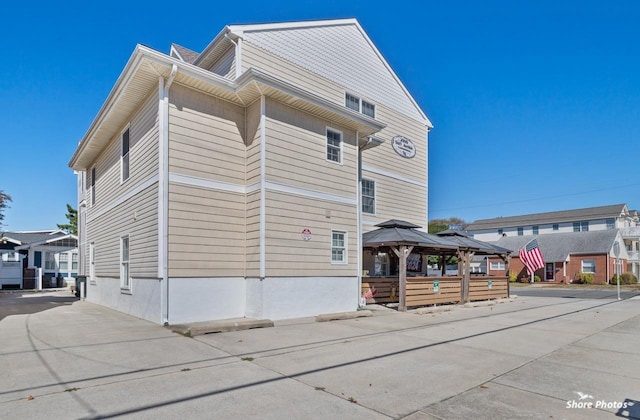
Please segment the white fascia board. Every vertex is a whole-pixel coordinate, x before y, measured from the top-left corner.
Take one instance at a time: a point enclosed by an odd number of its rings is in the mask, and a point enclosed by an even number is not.
[[[237,81],[237,85],[236,92],[239,92],[252,83],[257,82],[278,90],[291,96],[296,97],[317,106],[328,110],[346,118],[373,129],[377,132],[385,128],[387,124],[374,119],[343,106],[337,104],[319,96],[290,84],[260,71],[252,68],[244,73]]]
[[[245,32],[284,29],[292,29],[313,27],[332,26],[352,24],[357,24],[357,20],[354,18],[350,18],[346,19],[320,20],[303,21],[285,22],[262,24],[234,25],[230,25],[225,28],[227,28],[236,35],[241,36]]]
[[[22,245],[22,242],[18,240],[6,236],[2,236],[1,238],[0,236],[0,241],[3,241],[10,242],[16,245]]]
[[[72,238],[71,239],[79,240],[77,236],[72,234],[66,234],[66,235],[50,239],[40,241],[33,243],[26,244],[15,248],[17,249],[15,250],[22,250],[27,249],[38,246],[46,245],[50,243],[58,241],[59,240]]]

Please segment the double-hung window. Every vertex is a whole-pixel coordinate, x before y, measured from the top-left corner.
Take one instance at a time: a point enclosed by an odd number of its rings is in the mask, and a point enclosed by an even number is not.
[[[539,226],[534,226],[533,225],[532,230],[533,235],[538,235],[539,233]]]
[[[338,163],[342,163],[342,133],[338,131],[327,128],[326,132],[327,146],[327,160]]]
[[[346,93],[345,96],[345,106],[370,117],[375,119],[375,105],[360,98],[352,94]]]
[[[52,252],[45,252],[45,270],[56,270],[55,254]]]
[[[490,264],[490,270],[505,270],[505,263],[501,261],[491,261]]]
[[[127,129],[122,133],[121,140],[121,182],[126,181],[129,177],[130,170],[129,161],[129,155],[130,143],[129,139],[130,135],[130,130],[128,126]]]
[[[523,227],[518,227],[517,230],[517,234],[518,236],[522,236],[524,235],[524,231]]]
[[[375,181],[367,179],[362,179],[362,213],[375,214]]]
[[[76,252],[72,253],[72,265],[71,269],[74,271],[77,271],[78,269],[78,253],[74,253]]]
[[[332,231],[332,235],[331,260],[332,263],[347,263],[346,238],[346,232],[338,231]]]
[[[65,253],[60,253],[59,256],[59,270],[62,271],[68,271],[69,254]]]
[[[130,247],[129,236],[122,236],[121,239],[121,269],[120,273],[121,279],[121,288],[126,289],[130,289],[130,268],[129,264],[130,252]]]

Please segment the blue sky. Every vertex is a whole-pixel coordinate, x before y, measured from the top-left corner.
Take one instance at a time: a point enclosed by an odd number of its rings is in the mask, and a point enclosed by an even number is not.
[[[200,52],[226,24],[356,17],[435,126],[429,137],[429,218],[461,217],[466,220],[621,203],[627,203],[631,209],[640,209],[638,158],[640,154],[640,2],[624,0],[610,2],[546,0],[534,2],[492,1],[430,1],[402,2],[348,1],[273,1],[226,2],[198,1],[183,2],[26,2],[0,5],[0,35],[5,47],[0,62],[0,188],[13,197],[11,208],[5,211],[6,230],[30,230],[50,228],[65,221],[66,203],[76,204],[76,178],[66,165],[138,42],[167,53],[172,41]]]

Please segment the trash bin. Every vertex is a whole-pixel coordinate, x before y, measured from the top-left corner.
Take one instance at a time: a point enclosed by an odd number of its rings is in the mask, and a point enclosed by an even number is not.
[[[64,287],[64,281],[63,277],[59,275],[55,280],[54,278],[54,287],[60,288]]]
[[[84,296],[82,297],[86,297],[87,290],[86,285],[86,280],[87,276],[83,275],[77,275],[76,278],[76,285],[75,296],[77,297],[81,297],[80,292],[81,294],[81,290],[84,290]]]

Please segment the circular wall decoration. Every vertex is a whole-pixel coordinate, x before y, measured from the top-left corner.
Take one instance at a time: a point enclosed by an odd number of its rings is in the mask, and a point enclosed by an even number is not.
[[[399,155],[405,158],[411,158],[415,157],[416,153],[416,149],[414,143],[409,139],[403,136],[398,135],[392,138],[391,144],[395,152]]]

